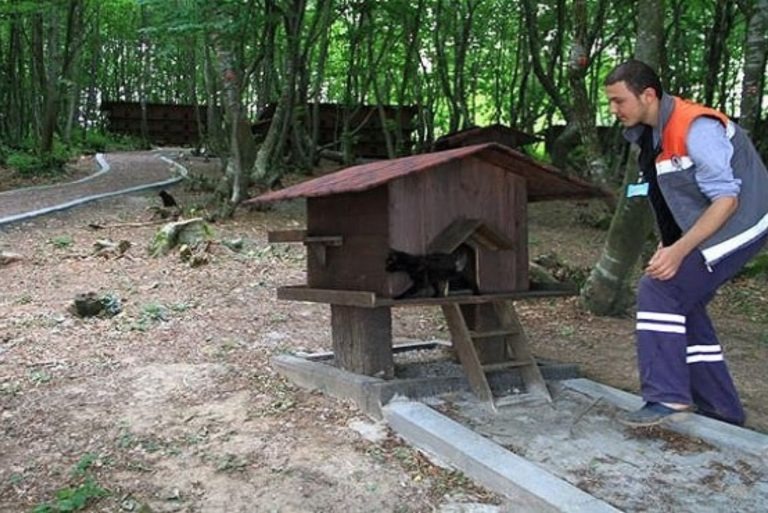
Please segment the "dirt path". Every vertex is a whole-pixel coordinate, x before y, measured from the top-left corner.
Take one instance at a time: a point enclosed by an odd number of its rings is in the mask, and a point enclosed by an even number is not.
[[[72,182],[0,192],[0,225],[26,218],[27,214],[38,212],[46,213],[80,205],[103,197],[174,183],[181,179],[179,174],[184,169],[174,164],[168,157],[174,154],[170,151],[146,151],[142,152],[123,152],[104,155],[100,154],[94,159],[93,172],[90,176]]]

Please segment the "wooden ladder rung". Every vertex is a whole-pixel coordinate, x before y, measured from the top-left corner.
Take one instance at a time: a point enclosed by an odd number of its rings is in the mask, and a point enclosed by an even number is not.
[[[503,362],[483,365],[482,367],[485,372],[492,372],[514,368],[525,367],[535,365],[535,362],[531,361],[509,361]]]
[[[474,331],[470,331],[470,336],[474,339],[483,338],[487,338],[501,336],[505,336],[516,335],[520,333],[518,329],[500,329],[496,330],[492,330],[479,332]]]
[[[536,361],[531,352],[526,335],[512,304],[501,301],[493,301],[493,311],[498,321],[498,328],[489,330],[475,331],[470,330],[459,304],[455,303],[443,304],[442,308],[451,334],[452,343],[463,366],[473,392],[482,400],[487,400],[495,411],[496,405],[485,373],[508,369],[517,368],[529,394],[551,403],[551,397]],[[475,344],[480,339],[504,336],[509,356],[513,356],[514,360],[485,364],[481,363]]]

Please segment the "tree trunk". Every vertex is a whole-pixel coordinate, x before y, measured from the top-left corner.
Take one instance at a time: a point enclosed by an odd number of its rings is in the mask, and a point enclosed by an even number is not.
[[[145,29],[140,38],[141,71],[140,74],[140,85],[139,89],[140,99],[141,118],[140,127],[141,137],[146,148],[150,148],[150,139],[147,115],[147,97],[149,77],[150,61],[149,57],[150,51],[149,52],[150,43],[147,31]],[[149,28],[147,25],[147,17],[146,4],[142,3],[140,7],[141,15],[141,24],[144,29]]]
[[[225,135],[222,129],[222,120],[221,111],[218,106],[219,90],[219,75],[217,74],[213,56],[211,54],[212,44],[208,41],[204,47],[204,64],[205,68],[204,73],[207,106],[206,117],[206,138],[207,144],[212,151],[214,155],[222,155],[226,153],[227,149],[227,144]]]
[[[707,41],[706,68],[704,84],[704,103],[707,105],[714,105],[715,92],[718,84],[718,73],[721,72],[722,60],[731,27],[732,9],[732,2],[725,0],[717,0],[714,9],[714,18],[713,23],[707,35]]]
[[[44,95],[42,116],[40,130],[40,152],[44,159],[50,158],[53,148],[53,139],[58,116],[59,100],[59,70],[61,69],[60,36],[58,16],[54,13],[48,29],[48,46],[49,52],[44,69]],[[44,21],[40,19],[41,29]]]
[[[63,139],[67,144],[71,144],[71,136],[74,124],[77,120],[77,113],[80,103],[80,95],[81,87],[79,71],[81,49],[84,41],[83,35],[84,31],[84,12],[85,6],[82,0],[74,0],[70,2],[67,20],[67,30],[65,44],[64,60],[61,71],[62,81],[66,88],[67,108]]]
[[[310,138],[308,158],[312,166],[316,164],[318,159],[317,149],[318,145],[320,125],[320,106],[322,91],[322,86],[329,49],[330,43],[330,26],[332,22],[331,14],[333,3],[331,0],[323,2],[321,13],[316,16],[321,16],[320,25],[320,37],[317,60],[314,66],[316,70],[311,88],[310,97],[312,102],[311,109],[307,117],[309,125],[308,129]]]
[[[424,8],[424,0],[419,0],[414,7],[408,23],[406,29],[405,41],[406,47],[401,79],[396,96],[398,107],[402,108],[413,103],[414,97],[418,97],[413,91],[408,90],[413,88],[412,84],[418,79],[418,55],[420,31],[422,24],[422,19]],[[410,154],[413,149],[409,147],[405,148],[405,135],[403,132],[401,123],[397,123],[396,126],[395,138],[396,150],[398,154]],[[401,116],[400,111],[397,116]]]
[[[433,31],[434,45],[436,56],[436,71],[443,94],[448,104],[450,114],[448,131],[453,132],[458,130],[462,123],[462,110],[460,104],[459,93],[456,89],[457,81],[451,79],[451,73],[455,76],[463,71],[455,69],[451,72],[448,63],[446,52],[448,48],[454,48],[454,52],[459,52],[458,43],[454,38],[450,45],[446,39],[447,33],[456,31],[449,30],[456,23],[461,22],[454,19],[450,19],[449,23],[444,22],[446,18],[453,18],[456,14],[453,5],[448,9],[449,13],[445,12],[444,0],[438,0],[436,5],[435,20],[436,25]]]
[[[388,125],[384,104],[386,101],[382,93],[379,82],[380,70],[380,61],[389,50],[392,42],[391,31],[387,33],[386,39],[381,46],[381,51],[377,57],[374,53],[374,39],[371,34],[368,38],[367,53],[370,73],[367,80],[372,84],[373,90],[378,112],[380,125],[385,142],[388,158],[392,159],[396,156],[394,144]],[[371,21],[367,20],[370,26]]]
[[[600,257],[581,291],[581,296],[586,306],[591,312],[601,315],[622,315],[633,301],[630,287],[628,281],[652,229],[653,219],[648,202],[639,198],[628,199],[625,192],[628,184],[636,182],[638,175],[637,158],[638,154],[636,150],[631,152],[626,169],[618,206],[616,210]],[[663,49],[663,0],[640,0],[638,4],[638,30],[635,53],[635,57],[658,69]]]
[[[265,139],[258,151],[250,176],[254,182],[271,187],[280,179],[283,171],[280,160],[292,129],[292,115],[300,56],[300,45],[299,40],[303,23],[306,6],[306,0],[291,0],[281,7],[286,31],[287,49],[285,59],[285,71],[280,98],[277,105]]]
[[[585,77],[590,60],[587,32],[587,8],[585,0],[574,0],[573,9],[574,34],[568,66],[568,75],[573,97],[573,121],[577,124],[583,147],[586,152],[588,177],[593,181],[604,184],[608,181],[608,167],[602,154],[595,123],[594,110],[588,96]]]
[[[530,0],[523,0],[522,5],[527,27],[528,39],[532,67],[535,75],[542,86],[552,101],[567,121],[571,118],[571,106],[563,97],[558,88],[554,79],[551,65],[549,71],[545,70],[541,60],[542,53],[542,46],[540,38],[537,14],[537,4]],[[556,53],[551,59],[557,59]]]
[[[98,105],[98,101],[97,84],[99,80],[101,71],[99,66],[102,56],[102,51],[100,22],[102,13],[100,3],[95,6],[93,22],[93,33],[89,42],[90,48],[90,60],[87,66],[89,75],[86,92],[86,102],[83,110],[84,114],[83,125],[84,123],[83,138],[85,138],[87,130],[90,128],[91,120],[97,119]]]
[[[7,143],[13,146],[19,145],[26,134],[25,128],[26,124],[23,107],[22,85],[26,74],[23,62],[21,36],[20,17],[17,13],[10,17],[9,49],[6,61],[6,94],[8,110],[5,131],[3,137]]]
[[[741,104],[740,109],[740,125],[753,135],[754,143],[760,143],[755,136],[761,116],[761,101],[766,80],[765,76],[766,62],[768,58],[768,0],[757,0],[750,14],[744,47],[744,61]]]
[[[241,100],[241,90],[239,74],[235,66],[232,53],[228,48],[224,48],[225,43],[218,36],[215,41],[222,85],[224,93],[225,108],[228,115],[230,130],[230,144],[225,176],[219,188],[219,192],[227,196],[220,206],[219,212],[222,217],[230,217],[235,209],[246,197],[249,183],[248,170],[252,167],[255,157],[255,145],[250,130],[250,126],[244,116]]]

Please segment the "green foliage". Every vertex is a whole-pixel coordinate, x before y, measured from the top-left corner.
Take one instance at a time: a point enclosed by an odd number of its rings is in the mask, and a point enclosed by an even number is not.
[[[761,277],[768,278],[768,253],[763,252],[754,258],[748,263],[744,267],[740,273],[740,275],[748,277]]]
[[[103,100],[134,101],[145,91],[147,102],[205,103],[213,85],[221,88],[217,55],[230,53],[242,85],[242,107],[252,115],[255,108],[277,100],[285,83],[296,83],[296,103],[317,100],[344,104],[379,103],[420,106],[412,135],[415,146],[429,147],[432,138],[447,132],[450,127],[501,122],[529,132],[563,121],[573,97],[568,83],[569,59],[575,28],[571,2],[516,2],[489,0],[465,2],[394,0],[383,2],[304,2],[304,12],[294,12],[296,3],[281,0],[266,3],[249,0],[103,0],[82,2],[82,28],[71,32],[68,1],[0,0],[0,47],[5,49],[7,84],[0,85],[1,111],[0,138],[10,145],[31,137],[35,148],[46,107],[46,81],[60,84],[57,126],[60,135],[70,114],[88,121],[87,130],[76,128],[71,140],[79,142],[67,151],[102,152],[141,147],[141,142],[110,135],[100,129],[94,90]],[[666,2],[665,66],[667,89],[700,100],[712,95],[712,103],[732,113],[738,110],[746,28],[751,2]],[[602,2],[585,1],[591,33],[594,38],[585,84],[599,124],[612,122],[601,91],[601,82],[610,67],[632,54],[635,43],[637,2]],[[58,170],[67,154],[43,156],[18,148],[4,152],[0,147],[0,163],[8,156],[20,173],[30,176]],[[39,15],[44,29],[39,42],[32,35]],[[287,30],[295,21],[300,23],[296,40],[288,37]],[[71,110],[72,85],[82,101]],[[295,58],[299,76],[289,77],[291,58]],[[74,71],[66,76],[56,63],[67,62]],[[525,4],[533,4],[532,20],[525,15]],[[540,48],[531,49],[537,34]],[[535,157],[546,157],[539,148]]]
[[[22,177],[45,176],[55,175],[61,173],[65,164],[74,157],[79,154],[79,149],[56,142],[54,145],[52,153],[48,155],[40,155],[34,148],[34,141],[27,141],[24,147],[9,150],[5,159],[5,163]]]
[[[51,381],[53,377],[49,373],[44,370],[35,369],[37,370],[32,370],[29,374],[29,378],[34,384],[38,385],[47,383]]]
[[[730,283],[729,283],[722,289],[722,293],[726,307],[730,311],[739,315],[743,315],[752,321],[764,324],[768,324],[768,308],[766,308],[766,299],[764,291],[764,285],[761,279],[740,278]]]
[[[95,462],[101,458],[98,454],[89,452],[83,455],[73,468],[72,473],[73,477],[85,477],[87,472]]]
[[[32,154],[24,152],[16,152],[12,151],[5,160],[6,164],[17,171],[22,176],[32,176],[40,173],[44,168],[40,158]]]
[[[78,142],[68,145],[56,140],[51,155],[41,155],[36,148],[36,141],[29,139],[17,148],[9,148],[0,146],[0,162],[15,170],[21,177],[49,176],[61,173],[66,163],[80,155],[100,152],[129,151],[143,148],[144,144],[139,138],[120,134],[114,134],[99,130],[88,130],[82,135],[73,139]]]
[[[162,321],[164,322],[168,320],[168,313],[167,309],[164,305],[157,303],[147,303],[142,308],[142,317],[152,321]]]
[[[88,505],[98,499],[109,495],[108,491],[97,484],[89,472],[94,463],[100,459],[100,455],[93,453],[85,453],[73,467],[71,473],[74,482],[70,485],[63,487],[56,491],[55,500],[36,506],[31,513],[66,513],[84,510]]]
[[[89,130],[85,132],[80,149],[80,153],[90,154],[94,153],[120,151],[127,151],[141,149],[144,147],[144,143],[139,138],[121,134],[116,134],[100,130]]]
[[[56,493],[56,499],[52,502],[36,506],[32,511],[35,513],[58,513],[73,512],[82,510],[93,500],[107,496],[109,494],[107,490],[96,484],[93,479],[89,476],[81,484],[71,487],[66,487],[59,489]]]
[[[131,325],[131,329],[143,332],[148,330],[154,323],[161,322],[166,322],[169,318],[169,312],[167,307],[159,303],[148,303],[142,306],[139,319]]]
[[[48,241],[53,246],[58,249],[64,249],[70,247],[74,243],[74,239],[69,235],[65,234],[66,235],[59,235],[54,237]]]

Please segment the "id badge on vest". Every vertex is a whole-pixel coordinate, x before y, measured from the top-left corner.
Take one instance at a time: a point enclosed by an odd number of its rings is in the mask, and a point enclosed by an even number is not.
[[[649,186],[648,182],[641,182],[633,184],[628,184],[626,192],[626,198],[639,197],[644,197],[648,196],[649,190]]]

